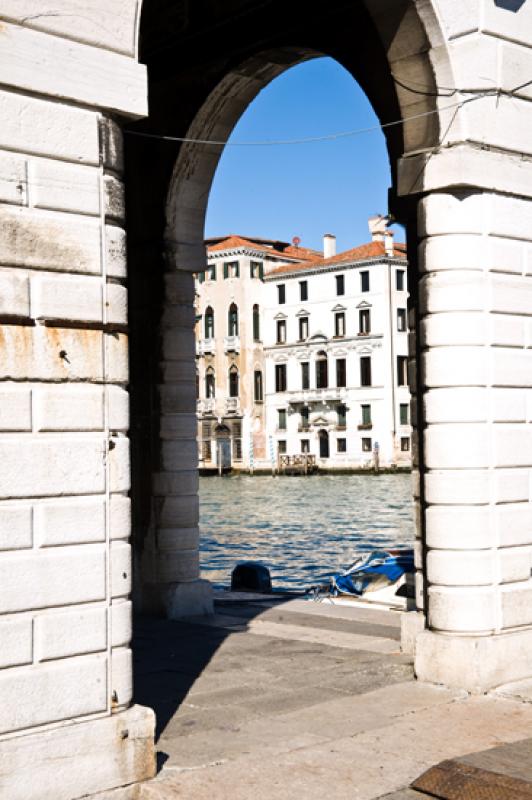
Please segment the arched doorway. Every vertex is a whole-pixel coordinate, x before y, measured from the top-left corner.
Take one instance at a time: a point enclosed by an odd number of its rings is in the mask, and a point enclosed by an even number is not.
[[[329,458],[329,436],[327,430],[321,429],[318,434],[319,440],[319,455],[321,459],[325,459]]]

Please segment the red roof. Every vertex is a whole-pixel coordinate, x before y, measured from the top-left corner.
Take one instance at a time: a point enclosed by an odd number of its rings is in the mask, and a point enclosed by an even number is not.
[[[282,251],[265,245],[260,241],[255,241],[241,237],[237,235],[231,235],[214,244],[208,245],[207,250],[208,254],[218,251],[223,251],[232,249],[245,248],[263,252],[268,255],[278,258],[287,258],[299,261],[315,261],[321,259],[323,255],[321,252],[302,247],[296,247],[292,245],[287,245]]]
[[[280,266],[269,272],[269,276],[294,272],[300,270],[317,269],[321,267],[371,259],[382,257],[386,257],[384,242],[380,241],[373,241],[340,253],[327,259],[321,258],[315,260],[286,265]],[[394,243],[394,258],[406,258],[406,245],[402,243]]]

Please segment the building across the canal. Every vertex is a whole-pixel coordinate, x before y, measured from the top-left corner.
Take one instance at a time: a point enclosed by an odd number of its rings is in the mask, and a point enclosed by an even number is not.
[[[407,373],[406,255],[404,245],[396,244],[382,217],[370,218],[371,241],[337,255],[334,236],[325,234],[323,253],[284,242],[233,236],[207,241],[208,269],[197,278],[197,320],[199,455],[201,469],[231,468],[238,470],[277,468],[289,456],[309,455],[321,470],[343,470],[395,466],[409,468],[411,432]]]

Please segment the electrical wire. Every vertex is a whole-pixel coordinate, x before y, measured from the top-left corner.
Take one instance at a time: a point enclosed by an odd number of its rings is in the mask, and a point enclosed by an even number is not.
[[[174,142],[225,147],[257,147],[287,145],[295,145],[331,141],[386,129],[413,120],[419,119],[451,109],[461,107],[476,100],[489,96],[495,96],[500,93],[498,89],[489,89],[481,92],[452,104],[416,114],[378,125],[320,136],[296,139],[238,142],[171,136],[131,130],[125,130],[126,134],[136,136]]]

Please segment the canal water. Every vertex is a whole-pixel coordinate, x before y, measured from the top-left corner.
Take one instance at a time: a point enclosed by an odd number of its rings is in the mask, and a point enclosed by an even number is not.
[[[356,552],[391,546],[413,546],[414,525],[410,474],[388,475],[365,475],[289,477],[241,476],[200,478],[200,555],[202,576],[218,587],[230,585],[231,572],[236,563],[245,560],[260,561],[270,568],[274,589],[302,589],[327,580],[329,576],[348,567]]]

